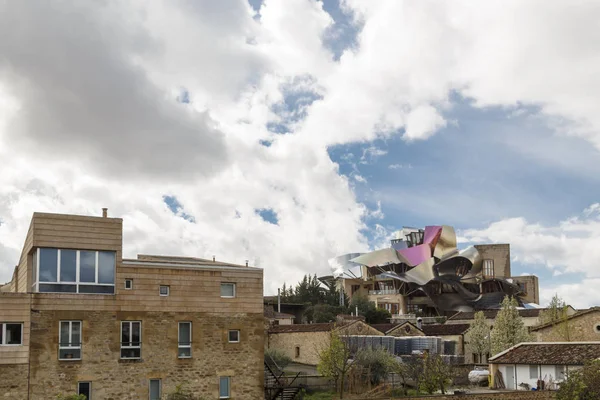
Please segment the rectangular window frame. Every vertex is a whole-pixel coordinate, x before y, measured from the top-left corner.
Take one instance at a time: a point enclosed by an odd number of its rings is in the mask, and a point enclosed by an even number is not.
[[[81,393],[81,384],[87,384],[89,385],[89,389],[88,391],[90,395],[86,400],[92,400],[92,382],[90,381],[80,381],[82,382],[78,382],[78,387],[77,394],[80,395],[84,393]]]
[[[192,358],[192,322],[190,321],[182,321],[178,322],[178,358],[183,359],[187,359]],[[180,331],[181,333],[181,325],[184,324],[188,324],[189,326],[189,333],[190,339],[189,343],[185,343],[181,342]],[[180,349],[189,349],[189,356],[185,355],[181,355]]]
[[[7,321],[5,322],[0,322],[0,329],[2,334],[0,342],[0,346],[5,347],[12,347],[23,346],[24,330],[24,323],[22,322],[17,322]],[[20,343],[16,344],[6,344],[5,342],[7,338],[6,331],[6,325],[20,325],[21,327]]]
[[[133,288],[133,279],[132,279],[129,278],[124,280],[124,289],[127,290],[132,290]],[[127,286],[128,282],[129,283],[129,287],[128,288],[128,284]]]
[[[136,320],[128,321],[121,321],[120,336],[119,335],[120,341],[120,359],[127,360],[134,360],[142,358],[142,321]],[[133,330],[133,323],[139,323],[139,345],[135,346],[131,344],[133,343],[132,339],[132,335],[131,334]],[[122,349],[139,349],[139,357],[123,357]],[[123,328],[124,324],[129,324],[129,328],[130,336],[128,342],[122,342],[123,334]],[[124,343],[128,343],[128,345],[124,345]]]
[[[168,285],[159,285],[159,296],[166,297],[168,297],[170,294],[170,286]],[[165,288],[166,288],[166,293],[164,294],[162,293],[162,289]]]
[[[494,278],[495,276],[495,271],[494,260],[492,259],[485,259],[482,261],[483,275],[485,277]]]
[[[82,359],[82,340],[83,342],[82,333],[82,320],[61,320],[58,327],[59,331],[58,360],[61,361],[76,361]],[[61,326],[65,322],[69,322],[69,345],[63,347],[61,337],[62,333]],[[73,346],[72,343],[73,326],[73,322],[79,322],[79,334],[80,342],[77,346]],[[76,350],[79,349],[79,358],[61,358],[60,354],[60,350]]]
[[[229,376],[220,376],[219,379],[219,399],[230,399],[231,397],[231,377]],[[226,394],[222,394],[222,386],[223,380],[227,380],[227,390]]]
[[[222,298],[235,298],[237,293],[236,283],[232,282],[221,282],[220,289],[221,289],[220,296]],[[233,288],[233,295],[229,296],[226,296],[222,294],[222,289],[224,285],[231,285]]]
[[[240,330],[238,329],[230,329],[232,330],[228,330],[228,343],[240,343]],[[231,340],[231,334],[235,332],[236,334],[237,332],[237,340]]]
[[[35,250],[33,255],[34,259],[33,265],[36,270],[33,273],[35,280],[32,285],[33,292],[39,293],[39,289],[40,285],[70,285],[75,286],[75,292],[57,291],[45,291],[41,293],[64,293],[85,294],[108,295],[115,295],[116,267],[117,262],[116,257],[116,252],[105,250],[88,250],[66,249],[62,249],[46,247],[40,247]],[[40,276],[39,272],[40,266],[40,249],[43,248],[57,250],[57,270],[56,272],[57,278],[56,282],[46,282],[40,281]],[[61,250],[76,251],[76,281],[60,281],[61,269]],[[80,282],[80,255],[81,251],[94,252],[95,254],[95,277],[94,282]],[[114,279],[113,284],[103,283],[99,283],[99,252],[105,252],[114,253],[113,275]],[[111,287],[113,288],[112,293],[93,293],[81,292],[79,288],[83,286],[92,286]]]
[[[157,381],[158,383],[159,391],[158,395],[158,399],[161,399],[162,395],[162,380],[159,378],[152,378],[154,379],[149,379],[149,387],[148,385],[149,390],[149,394],[148,396],[149,400],[152,400],[151,394],[152,396],[151,389],[151,385],[153,381]]]
[[[530,379],[539,379],[539,370],[538,365],[529,365],[529,375]]]

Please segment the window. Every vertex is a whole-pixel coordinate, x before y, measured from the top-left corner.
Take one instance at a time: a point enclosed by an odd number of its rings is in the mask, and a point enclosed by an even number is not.
[[[555,379],[560,380],[561,380],[565,378],[565,366],[563,365],[555,365]]]
[[[162,296],[168,296],[170,291],[170,290],[169,286],[164,285],[160,285],[159,290],[159,295]]]
[[[240,331],[238,330],[229,330],[228,335],[228,339],[229,343],[239,343],[240,341]]]
[[[526,295],[527,295],[527,283],[525,282],[519,282],[517,283],[522,292]]]
[[[78,385],[78,394],[80,395],[84,395],[86,396],[86,400],[92,400],[91,393],[92,391],[91,386],[92,386],[91,382],[79,382]]]
[[[192,326],[191,322],[179,322],[178,337],[178,358],[191,358],[191,332]]]
[[[126,359],[137,359],[141,358],[141,321],[121,321],[121,358]]]
[[[236,297],[235,296],[235,283],[221,283],[221,297],[230,298]]]
[[[295,358],[299,358],[300,356],[300,348],[301,347],[297,346],[295,348]]]
[[[536,365],[530,365],[529,367],[529,371],[530,379],[538,379],[539,374],[538,373],[538,366]]]
[[[492,259],[484,259],[483,262],[483,275],[486,277],[494,277],[494,260]]]
[[[125,289],[130,290],[132,289],[133,285],[133,280],[131,279],[125,279]]]
[[[33,286],[35,292],[84,293],[97,294],[114,294],[115,268],[116,253],[109,251],[90,251],[62,249],[40,248],[33,254],[33,262],[34,270],[32,274],[34,282]]]
[[[219,386],[219,398],[222,399],[229,399],[230,397],[230,384],[231,378],[229,377],[220,377]]]
[[[150,379],[149,386],[149,399],[152,400],[160,400],[161,396],[161,380],[159,379]]]
[[[8,323],[0,323],[0,345],[22,345],[23,337],[22,338],[23,328],[23,323]]]
[[[81,321],[60,321],[59,336],[59,360],[81,360]]]

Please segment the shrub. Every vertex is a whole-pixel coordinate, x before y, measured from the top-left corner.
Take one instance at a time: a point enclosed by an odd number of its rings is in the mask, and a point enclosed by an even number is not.
[[[268,364],[270,364],[273,362],[282,370],[289,365],[293,361],[290,357],[280,350],[276,349],[266,349],[265,352],[265,359]]]

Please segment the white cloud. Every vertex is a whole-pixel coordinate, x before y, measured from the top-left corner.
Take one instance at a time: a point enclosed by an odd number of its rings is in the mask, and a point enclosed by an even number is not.
[[[597,22],[600,10],[595,1],[579,2],[577,7],[558,1],[418,2],[345,0],[342,5],[354,14],[362,27],[354,47],[335,61],[322,42],[334,22],[317,0],[265,1],[258,16],[244,0],[213,2],[161,1],[148,3],[134,0],[92,3],[3,2],[0,9],[0,154],[3,164],[0,175],[0,280],[8,280],[33,210],[93,214],[106,205],[113,215],[124,216],[126,254],[142,250],[239,260],[259,258],[266,271],[267,291],[271,293],[284,276],[292,282],[306,272],[327,271],[326,260],[337,254],[367,249],[366,239],[360,232],[370,211],[357,201],[350,184],[326,152],[331,145],[370,141],[403,133],[404,140],[428,139],[444,126],[452,92],[469,98],[475,107],[533,105],[562,133],[578,136],[600,148],[600,117],[596,110],[600,94]],[[517,233],[527,244],[527,253],[511,243],[525,263],[545,263],[555,271],[581,271],[596,277],[591,266],[600,256],[589,239],[599,236],[597,211],[553,227],[543,227],[519,218],[493,223],[489,230],[470,231],[471,237],[488,234],[501,241]],[[276,135],[266,129],[266,123],[282,119],[272,109],[284,99],[285,84],[299,81],[321,98],[282,118],[294,118],[288,135]],[[162,203],[163,194],[176,195],[196,225],[174,215]],[[277,212],[279,225],[265,223],[253,211],[265,207]],[[189,92],[191,104],[179,104],[175,100],[182,87]],[[384,242],[387,231],[380,225],[374,234]],[[259,145],[258,140],[270,140],[270,148]]]
[[[573,304],[584,304],[591,305],[596,304],[600,298],[592,297],[579,298],[575,295],[577,288],[591,288],[590,283],[600,280],[600,274],[597,267],[600,262],[600,250],[597,245],[600,240],[600,204],[593,204],[579,216],[575,216],[562,221],[554,226],[546,226],[536,223],[530,223],[523,218],[511,218],[495,222],[483,229],[468,229],[460,232],[462,241],[474,242],[511,243],[511,254],[516,261],[524,265],[542,265],[549,269],[555,277],[570,273],[582,274],[584,279],[581,283],[551,285],[541,289],[541,301],[544,305],[552,296],[556,292]]]

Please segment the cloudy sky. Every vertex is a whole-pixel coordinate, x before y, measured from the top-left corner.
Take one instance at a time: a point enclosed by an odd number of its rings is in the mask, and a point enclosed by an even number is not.
[[[265,269],[265,291],[272,294],[283,281],[296,282],[305,273],[328,273],[327,259],[335,255],[381,247],[396,228],[446,223],[457,227],[462,243],[511,242],[513,273],[539,275],[543,304],[556,292],[576,307],[600,304],[600,177],[600,29],[599,1],[517,1],[279,0],[50,2],[34,1],[0,1],[0,281],[10,280],[33,211],[99,215],[108,206],[110,215],[124,218],[124,252],[132,257],[141,252],[209,257],[240,263],[246,260]]]

